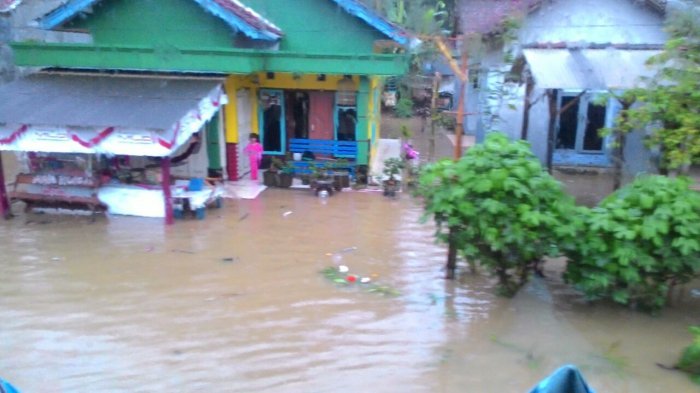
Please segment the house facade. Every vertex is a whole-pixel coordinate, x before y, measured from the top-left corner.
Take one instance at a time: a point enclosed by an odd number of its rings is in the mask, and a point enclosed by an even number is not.
[[[121,0],[72,0],[58,3],[35,21],[37,30],[52,32],[38,40],[35,35],[15,36],[12,45],[16,66],[37,67],[46,75],[33,83],[70,77],[88,81],[86,91],[101,91],[105,75],[132,81],[142,78],[162,87],[152,98],[162,96],[174,105],[168,108],[158,105],[148,109],[148,100],[135,104],[140,97],[130,97],[128,91],[110,107],[115,130],[121,125],[117,118],[130,119],[130,132],[139,127],[144,135],[153,131],[145,120],[150,117],[172,125],[161,130],[175,141],[166,152],[157,156],[175,157],[187,150],[193,150],[187,164],[172,170],[183,176],[221,176],[235,181],[246,176],[248,169],[241,152],[251,133],[259,134],[266,157],[286,156],[290,138],[304,138],[358,141],[357,165],[367,165],[379,135],[379,96],[383,76],[402,74],[409,65],[401,48],[409,42],[409,37],[400,29],[375,14],[356,0],[302,0],[291,2],[264,0]],[[32,115],[23,120],[14,115],[0,118],[0,137],[4,140],[23,127],[28,136],[52,127],[69,132],[76,128],[99,130],[99,112],[107,108],[85,106],[74,114],[63,113],[51,124],[51,113],[43,113],[42,124],[33,124]],[[213,103],[222,105],[203,118],[196,105],[173,111],[178,98],[176,89],[167,90],[168,81],[193,80]],[[97,145],[107,146],[113,138],[111,134],[95,140],[95,151],[113,155],[116,151],[101,151]],[[189,139],[196,134],[205,149],[191,149]],[[187,114],[196,120],[187,133],[182,132]],[[2,150],[19,150],[15,143],[0,146]],[[81,109],[97,114],[90,119],[80,115]],[[54,95],[71,93],[60,89]],[[217,99],[217,85],[223,99]],[[97,124],[82,124],[83,119]],[[93,101],[105,101],[96,96]]]
[[[660,2],[638,2],[627,0],[585,0],[574,2],[556,1],[543,2],[526,16],[517,33],[517,42],[507,49],[512,51],[513,63],[497,62],[487,65],[481,75],[480,115],[476,129],[477,140],[482,140],[485,134],[491,130],[506,132],[511,138],[529,140],[534,152],[542,162],[553,166],[606,168],[612,165],[612,148],[610,140],[599,136],[599,130],[612,126],[621,104],[614,96],[630,88],[639,86],[643,78],[653,75],[654,70],[646,65],[646,61],[661,50],[667,37],[663,30],[665,5]],[[623,170],[629,175],[655,170],[654,157],[643,145],[644,131],[637,131],[628,136],[625,148],[626,166]],[[504,76],[516,73],[519,84],[504,82]],[[488,92],[498,89],[505,94],[495,99]]]

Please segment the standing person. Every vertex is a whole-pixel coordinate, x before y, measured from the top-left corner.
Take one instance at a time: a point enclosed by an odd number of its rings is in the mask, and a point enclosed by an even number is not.
[[[252,132],[249,136],[249,144],[245,147],[244,152],[248,155],[250,164],[251,174],[251,180],[258,180],[258,169],[260,165],[262,157],[263,152],[263,148],[259,141],[258,135]]]

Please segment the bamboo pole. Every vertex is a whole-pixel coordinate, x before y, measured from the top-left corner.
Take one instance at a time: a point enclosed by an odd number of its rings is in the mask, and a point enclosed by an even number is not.
[[[431,116],[431,131],[429,139],[429,161],[431,162],[435,160],[435,140],[436,128],[437,104],[437,98],[438,92],[441,76],[439,72],[436,72],[434,76],[433,81],[431,103],[431,108],[430,112]]]
[[[458,108],[456,121],[454,158],[456,162],[462,157],[462,139],[464,132],[464,119],[466,111],[465,108],[467,104],[466,89],[469,79],[468,55],[466,50],[462,50],[460,77],[461,81],[460,85],[458,101]]]

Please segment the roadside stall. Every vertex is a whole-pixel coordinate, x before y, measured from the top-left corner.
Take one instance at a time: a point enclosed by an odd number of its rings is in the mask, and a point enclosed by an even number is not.
[[[219,108],[227,102],[219,80],[207,79],[173,79],[144,76],[117,77],[111,76],[37,74],[1,87],[0,96],[13,98],[0,103],[0,150],[21,152],[24,169],[7,195],[10,200],[24,201],[28,208],[47,206],[65,208],[83,206],[93,211],[106,210],[113,214],[166,218],[168,224],[173,222],[174,208],[197,210],[217,199],[219,192],[215,187],[206,187],[200,179],[175,179],[171,174],[171,165],[181,163],[198,150],[203,138],[203,128],[219,114]]]

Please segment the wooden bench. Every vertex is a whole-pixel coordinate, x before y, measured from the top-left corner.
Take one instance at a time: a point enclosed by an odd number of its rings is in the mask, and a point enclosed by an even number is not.
[[[29,211],[35,207],[42,207],[74,209],[88,208],[93,213],[106,211],[106,206],[99,201],[97,193],[101,185],[99,177],[94,176],[44,173],[42,174],[18,174],[12,190],[9,194],[10,202],[21,201],[26,204],[25,211]],[[70,190],[77,191],[77,195],[71,195]]]
[[[290,140],[290,152],[303,154],[307,152],[314,153],[315,160],[302,159],[301,161],[293,161],[295,175],[312,173],[311,167],[315,166],[319,168],[338,169],[348,169],[352,177],[354,174],[354,168],[358,153],[358,145],[356,141],[323,140],[319,139],[308,139],[294,138]],[[343,161],[336,160],[341,158]],[[346,164],[342,164],[345,160]]]

